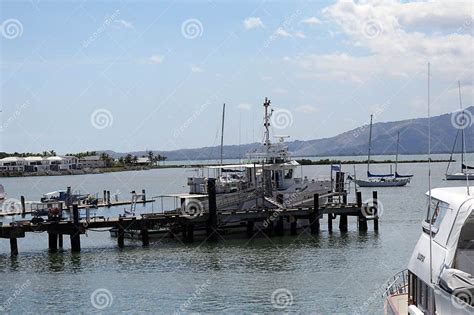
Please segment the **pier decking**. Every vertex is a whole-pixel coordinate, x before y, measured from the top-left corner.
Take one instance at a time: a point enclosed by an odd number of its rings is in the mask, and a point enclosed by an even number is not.
[[[289,227],[290,235],[297,235],[298,220],[307,220],[307,226],[299,228],[308,228],[311,234],[318,234],[320,230],[320,221],[325,214],[328,219],[328,231],[333,232],[333,222],[339,215],[339,229],[343,232],[348,230],[348,216],[356,217],[359,230],[364,231],[368,229],[367,222],[372,219],[374,226],[374,230],[378,231],[378,217],[377,192],[373,191],[373,201],[371,205],[363,204],[361,192],[356,192],[356,203],[348,203],[346,193],[341,194],[342,202],[330,202],[320,205],[320,196],[315,193],[313,207],[289,208],[253,209],[234,211],[218,211],[216,204],[215,182],[211,178],[208,183],[209,201],[209,209],[201,214],[193,216],[177,213],[165,213],[161,214],[151,213],[139,216],[110,218],[98,217],[90,219],[79,219],[79,204],[72,205],[72,220],[65,220],[58,218],[39,223],[34,223],[30,220],[14,222],[0,228],[0,238],[10,239],[11,255],[18,255],[17,239],[26,237],[27,233],[36,232],[48,232],[48,248],[53,252],[63,247],[63,235],[70,235],[71,249],[75,253],[81,250],[80,235],[85,233],[89,229],[112,228],[117,230],[117,241],[119,246],[123,246],[126,231],[136,231],[140,233],[143,246],[149,246],[149,230],[162,229],[174,236],[181,234],[184,241],[193,243],[195,231],[205,231],[205,241],[217,241],[220,234],[236,227],[244,228],[248,237],[252,237],[258,232],[255,223],[259,223],[263,227],[260,229],[269,236],[275,234],[280,236],[285,234],[285,225]]]

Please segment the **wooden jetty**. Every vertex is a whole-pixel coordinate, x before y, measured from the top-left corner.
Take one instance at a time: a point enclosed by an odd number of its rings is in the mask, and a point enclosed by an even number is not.
[[[145,204],[155,202],[155,199],[147,199],[146,196],[145,190],[143,189],[141,194],[135,194],[136,191],[132,191],[132,200],[111,200],[111,196],[110,191],[106,190],[103,191],[104,197],[98,200],[98,204],[89,204],[82,200],[77,204],[79,209],[94,208],[108,208],[118,206],[130,205],[134,204]],[[3,217],[20,215],[24,217],[28,214],[34,214],[35,209],[27,209],[27,203],[24,196],[21,196],[20,201],[21,207],[22,208],[14,211],[0,211],[0,217]],[[45,202],[44,205],[56,203],[61,207],[63,211],[71,209],[71,204],[68,204],[67,200],[65,201],[55,201]],[[133,196],[135,195],[135,199]]]
[[[69,235],[72,252],[79,252],[81,248],[80,235],[85,233],[88,229],[113,228],[117,229],[117,238],[118,246],[123,247],[126,231],[139,231],[143,246],[149,246],[149,231],[159,228],[167,229],[171,235],[175,237],[181,235],[184,241],[193,243],[196,230],[205,231],[205,241],[218,241],[220,235],[225,234],[227,230],[237,226],[245,229],[248,237],[252,237],[258,232],[255,223],[263,223],[264,229],[260,230],[268,236],[275,234],[280,236],[285,234],[285,222],[289,224],[290,235],[297,235],[297,222],[304,219],[310,224],[306,227],[311,234],[318,234],[320,230],[320,221],[325,214],[328,219],[328,230],[331,234],[333,230],[333,222],[339,215],[339,228],[342,233],[348,230],[348,217],[351,216],[357,219],[359,231],[364,231],[368,229],[368,221],[373,220],[374,230],[378,232],[378,215],[377,192],[373,191],[373,205],[363,204],[361,192],[356,192],[356,203],[348,203],[346,193],[342,195],[342,203],[332,203],[330,199],[326,204],[320,205],[320,196],[315,193],[313,207],[297,208],[254,209],[235,211],[218,211],[216,203],[215,179],[208,179],[209,210],[196,216],[176,213],[151,214],[143,214],[139,217],[98,218],[88,219],[80,219],[78,204],[72,205],[72,220],[64,220],[60,218],[52,218],[47,221],[36,224],[29,220],[13,222],[6,226],[2,226],[0,230],[0,238],[10,239],[11,255],[18,255],[17,239],[25,237],[28,232],[48,232],[48,249],[53,252],[63,247],[63,235]]]

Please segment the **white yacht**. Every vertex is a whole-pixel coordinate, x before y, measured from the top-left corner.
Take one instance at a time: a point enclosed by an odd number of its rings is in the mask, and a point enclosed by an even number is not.
[[[397,274],[387,287],[385,306],[385,314],[409,314],[413,315],[430,314],[474,314],[474,202],[474,188],[470,190],[466,187],[434,188],[428,196],[428,210],[426,218],[422,223],[422,232],[409,262],[408,269]]]
[[[272,111],[270,107],[270,101],[266,98],[263,105],[265,109],[264,124],[264,140],[262,148],[248,154],[249,161],[243,164],[235,165],[222,165],[206,167],[201,170],[201,176],[188,177],[189,194],[178,194],[159,196],[176,198],[175,205],[184,212],[192,215],[207,208],[207,186],[208,178],[216,178],[217,208],[221,210],[233,210],[259,208],[283,208],[301,206],[313,203],[314,194],[324,195],[333,190],[333,182],[329,177],[309,178],[305,176],[297,177],[297,172],[301,165],[291,157],[287,147],[284,142],[285,136],[278,136],[278,141],[274,144],[270,139],[270,127]],[[342,191],[344,175],[338,177],[343,181],[336,186]]]

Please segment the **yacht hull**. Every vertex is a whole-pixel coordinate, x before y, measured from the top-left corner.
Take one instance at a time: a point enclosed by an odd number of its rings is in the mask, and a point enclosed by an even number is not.
[[[394,180],[388,181],[377,181],[359,180],[355,180],[355,183],[360,187],[400,187],[405,186],[407,185],[409,181],[405,180],[401,180],[395,181]]]
[[[469,180],[474,180],[474,173],[466,174],[459,173],[457,174],[446,174],[446,180],[464,180],[468,179]]]

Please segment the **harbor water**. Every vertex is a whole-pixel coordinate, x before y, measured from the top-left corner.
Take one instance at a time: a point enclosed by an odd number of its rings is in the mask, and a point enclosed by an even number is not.
[[[288,312],[324,314],[381,314],[383,310],[383,295],[386,281],[395,273],[406,267],[421,230],[421,221],[425,215],[428,167],[426,163],[399,164],[399,173],[416,175],[407,187],[378,189],[380,221],[379,233],[374,233],[371,221],[367,232],[358,232],[355,218],[349,217],[349,232],[340,234],[336,222],[332,235],[327,232],[326,217],[321,222],[321,233],[315,236],[300,230],[298,236],[244,238],[221,240],[216,243],[208,243],[197,240],[192,244],[184,244],[178,239],[162,239],[152,240],[149,247],[143,248],[140,241],[126,240],[124,248],[118,248],[116,239],[110,237],[109,231],[89,231],[81,237],[82,252],[71,254],[69,238],[64,237],[64,249],[56,254],[48,253],[47,233],[30,233],[18,241],[19,253],[18,257],[11,257],[8,239],[0,239],[0,309],[12,313],[117,313],[194,313],[199,312],[222,313],[255,313]],[[43,193],[71,186],[82,193],[100,193],[105,189],[118,194],[122,200],[130,198],[130,191],[146,189],[147,197],[187,191],[186,178],[195,174],[195,170],[188,168],[168,168],[142,171],[70,176],[5,178],[1,179],[9,198],[19,198],[22,194],[29,200],[38,200]],[[432,163],[432,187],[461,186],[464,182],[447,182],[443,180],[447,163]],[[329,174],[329,166],[303,166],[303,174],[309,178]],[[96,215],[116,216],[123,211],[123,207],[93,211]],[[140,212],[159,211],[160,205],[156,204],[136,205]],[[361,189],[364,202],[370,200],[372,189]],[[375,164],[372,171],[388,171],[388,164]],[[356,174],[365,174],[366,165],[356,165]],[[353,173],[353,165],[343,165],[343,171]],[[2,218],[3,225],[21,218]],[[348,200],[355,199],[353,185]]]

